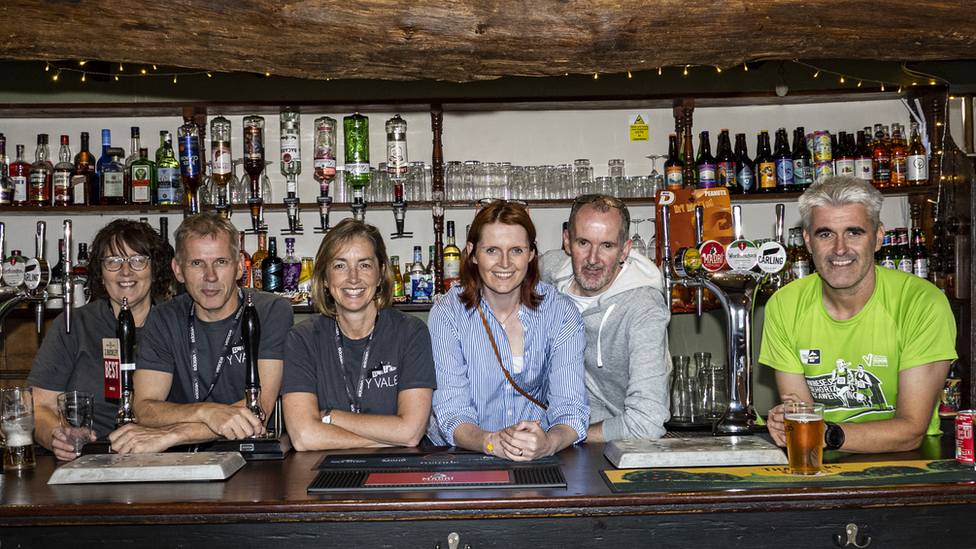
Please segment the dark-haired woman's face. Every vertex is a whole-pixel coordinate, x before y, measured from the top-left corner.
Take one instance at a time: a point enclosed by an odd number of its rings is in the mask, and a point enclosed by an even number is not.
[[[477,248],[473,250],[473,245],[468,242],[468,253],[477,266],[483,285],[486,298],[500,297],[518,291],[527,273],[527,267],[535,256],[525,228],[519,225],[511,225],[500,223],[492,223],[484,226]]]
[[[123,243],[121,249],[113,249],[102,258],[94,258],[101,263],[101,272],[105,288],[114,309],[120,309],[123,299],[127,297],[129,309],[134,309],[149,304],[151,299],[150,295],[152,284],[152,267],[150,263],[141,271],[133,270],[128,262],[123,262],[120,270],[112,272],[105,268],[104,258],[114,256],[126,258],[141,254],[132,250]]]

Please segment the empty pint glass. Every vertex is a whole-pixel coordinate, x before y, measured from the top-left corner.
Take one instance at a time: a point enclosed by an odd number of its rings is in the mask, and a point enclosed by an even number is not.
[[[784,404],[785,429],[789,464],[793,474],[806,475],[814,475],[820,473],[822,469],[822,453],[824,441],[824,405],[817,403],[790,402]]]
[[[34,420],[32,390],[28,387],[11,387],[0,390],[0,428],[3,432],[5,439],[3,459],[3,470],[32,470],[35,466],[35,459],[32,432],[34,428]]]

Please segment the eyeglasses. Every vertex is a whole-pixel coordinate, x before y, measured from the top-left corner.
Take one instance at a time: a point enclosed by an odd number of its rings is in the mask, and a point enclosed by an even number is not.
[[[601,201],[607,206],[619,209],[625,209],[626,205],[619,199],[612,196],[600,194],[587,194],[578,196],[574,201],[574,205],[583,205],[596,202]]]
[[[151,257],[144,255],[134,255],[127,258],[116,256],[109,256],[101,259],[103,268],[110,272],[115,272],[121,270],[123,263],[128,263],[130,268],[135,271],[143,271],[148,265]]]
[[[517,199],[509,200],[492,198],[488,197],[489,198],[483,198],[479,200],[476,205],[476,209],[475,218],[479,212],[481,207],[486,207],[495,202],[504,202],[516,204],[521,206],[526,209],[527,213],[529,212],[529,207],[526,201]]]

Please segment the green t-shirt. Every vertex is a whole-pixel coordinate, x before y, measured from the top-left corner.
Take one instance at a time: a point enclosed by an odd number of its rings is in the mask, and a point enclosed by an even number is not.
[[[821,277],[815,274],[792,282],[774,294],[766,304],[760,362],[780,371],[804,374],[815,401],[825,404],[825,420],[859,422],[890,418],[894,416],[898,387],[898,375],[901,370],[933,362],[958,358],[955,350],[956,326],[947,298],[936,286],[914,275],[891,269],[875,266],[876,284],[874,292],[864,308],[850,320],[838,321],[830,317],[823,303]],[[936,406],[927,434],[940,434],[939,420]]]

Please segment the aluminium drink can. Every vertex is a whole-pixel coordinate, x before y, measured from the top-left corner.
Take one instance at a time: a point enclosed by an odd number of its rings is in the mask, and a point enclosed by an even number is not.
[[[973,422],[976,415],[976,410],[961,410],[956,417],[955,424],[956,452],[956,460],[963,463],[970,464],[974,464],[974,459]]]

